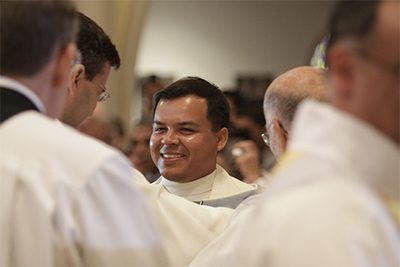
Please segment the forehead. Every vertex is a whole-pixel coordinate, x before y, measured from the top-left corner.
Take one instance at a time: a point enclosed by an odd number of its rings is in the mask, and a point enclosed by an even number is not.
[[[191,95],[186,96],[175,99],[163,99],[158,102],[155,112],[154,117],[154,121],[162,121],[163,123],[172,122],[193,121],[191,122],[201,123],[205,121],[208,121],[207,116],[207,103],[206,99],[197,96]]]

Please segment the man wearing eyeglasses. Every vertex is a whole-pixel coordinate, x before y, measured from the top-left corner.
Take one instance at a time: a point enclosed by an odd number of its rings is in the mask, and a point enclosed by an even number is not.
[[[67,91],[67,81],[76,51],[75,39],[78,23],[75,7],[72,2],[60,1],[0,1],[0,181],[0,266],[165,266],[168,262],[151,212],[142,194],[132,181],[133,177],[140,177],[139,173],[131,168],[129,161],[120,153],[54,121],[61,113]]]
[[[88,117],[92,114],[98,102],[105,102],[110,96],[106,89],[105,85],[109,76],[111,68],[119,69],[120,63],[120,58],[117,50],[107,34],[92,20],[83,14],[79,12],[79,30],[77,38],[77,47],[80,53],[80,58],[71,69],[71,73],[68,84],[68,95],[61,119],[61,121],[71,126],[76,127]]]
[[[312,99],[320,101],[325,101],[327,96],[326,75],[325,71],[312,67],[305,66],[293,69],[281,75],[271,83],[266,92],[264,99],[264,113],[266,121],[265,131],[262,135],[265,144],[270,147],[271,151],[278,161],[286,149],[289,138],[292,128],[292,123],[298,106],[304,99]]]
[[[293,69],[281,75],[274,80],[267,89],[264,99],[264,113],[266,121],[265,131],[261,136],[265,144],[269,146],[274,156],[278,161],[286,149],[291,131],[291,125],[298,106],[304,99],[312,99],[325,102],[327,89],[326,82],[326,75],[325,71],[313,67],[305,66]],[[272,179],[271,174],[263,170],[258,158],[259,152],[253,141],[245,140],[247,141],[241,141],[235,144],[235,148],[240,148],[244,152],[238,155],[235,159],[236,164],[243,173],[247,174],[247,179],[252,178],[254,182],[266,187],[268,186]]]

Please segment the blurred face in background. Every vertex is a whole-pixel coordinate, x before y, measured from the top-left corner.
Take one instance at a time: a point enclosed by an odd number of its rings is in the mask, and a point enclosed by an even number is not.
[[[149,125],[139,125],[135,127],[132,136],[132,149],[129,155],[129,157],[134,167],[144,174],[148,172],[157,172],[157,168],[153,161],[151,157],[149,144],[152,132],[152,127]]]

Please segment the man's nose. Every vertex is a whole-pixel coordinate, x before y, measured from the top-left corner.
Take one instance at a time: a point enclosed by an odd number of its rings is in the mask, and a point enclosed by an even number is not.
[[[162,138],[161,143],[166,145],[177,144],[179,141],[178,135],[173,131],[169,131],[165,133]]]

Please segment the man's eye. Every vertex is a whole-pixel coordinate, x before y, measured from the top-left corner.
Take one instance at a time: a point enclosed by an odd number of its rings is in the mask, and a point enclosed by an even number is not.
[[[164,127],[154,127],[153,129],[153,133],[160,133],[164,131],[165,131],[166,128]]]
[[[183,133],[190,134],[194,132],[194,130],[190,128],[182,128],[179,130]]]

